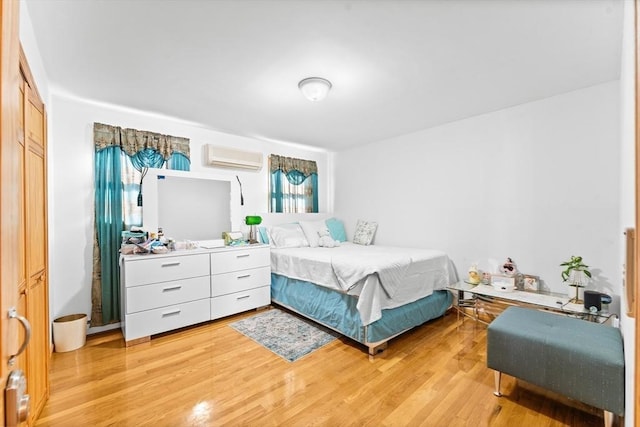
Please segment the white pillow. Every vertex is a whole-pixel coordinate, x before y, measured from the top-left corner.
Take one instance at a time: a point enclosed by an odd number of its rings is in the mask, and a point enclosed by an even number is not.
[[[269,230],[270,242],[272,247],[277,248],[289,248],[310,246],[299,224],[281,224],[283,225],[274,226]]]
[[[322,230],[327,228],[325,221],[300,221],[299,223],[303,231],[308,242],[310,247],[319,247],[319,236],[318,231]]]
[[[372,241],[377,228],[377,222],[369,222],[358,219],[355,234],[354,232],[353,243],[358,244],[365,245],[369,245]]]

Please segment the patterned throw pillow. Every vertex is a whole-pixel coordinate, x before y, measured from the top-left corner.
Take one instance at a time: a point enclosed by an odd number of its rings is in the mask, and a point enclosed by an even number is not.
[[[370,245],[373,239],[375,233],[377,229],[377,222],[370,222],[359,220],[358,219],[356,228],[353,239],[353,243],[357,244],[366,245]]]

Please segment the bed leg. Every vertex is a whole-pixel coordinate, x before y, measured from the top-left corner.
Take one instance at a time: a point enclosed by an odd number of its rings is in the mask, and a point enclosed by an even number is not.
[[[387,347],[387,341],[376,346],[369,346],[369,354],[370,356],[374,356],[378,353],[384,351]]]
[[[494,378],[495,390],[493,394],[498,397],[502,396],[500,390],[501,376],[501,372],[499,371],[494,371]]]

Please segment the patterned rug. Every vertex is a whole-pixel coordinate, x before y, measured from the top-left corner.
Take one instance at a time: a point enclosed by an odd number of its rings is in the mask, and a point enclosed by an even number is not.
[[[231,327],[285,359],[292,362],[335,340],[338,334],[332,331],[305,319],[300,318],[278,309],[271,309],[230,324]]]

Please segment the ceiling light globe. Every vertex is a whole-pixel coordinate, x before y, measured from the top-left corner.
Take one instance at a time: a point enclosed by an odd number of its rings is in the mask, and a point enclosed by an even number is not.
[[[298,85],[299,88],[305,97],[311,101],[315,102],[323,100],[327,95],[332,86],[331,82],[323,78],[317,77],[309,77],[311,78],[306,78],[300,81]]]

